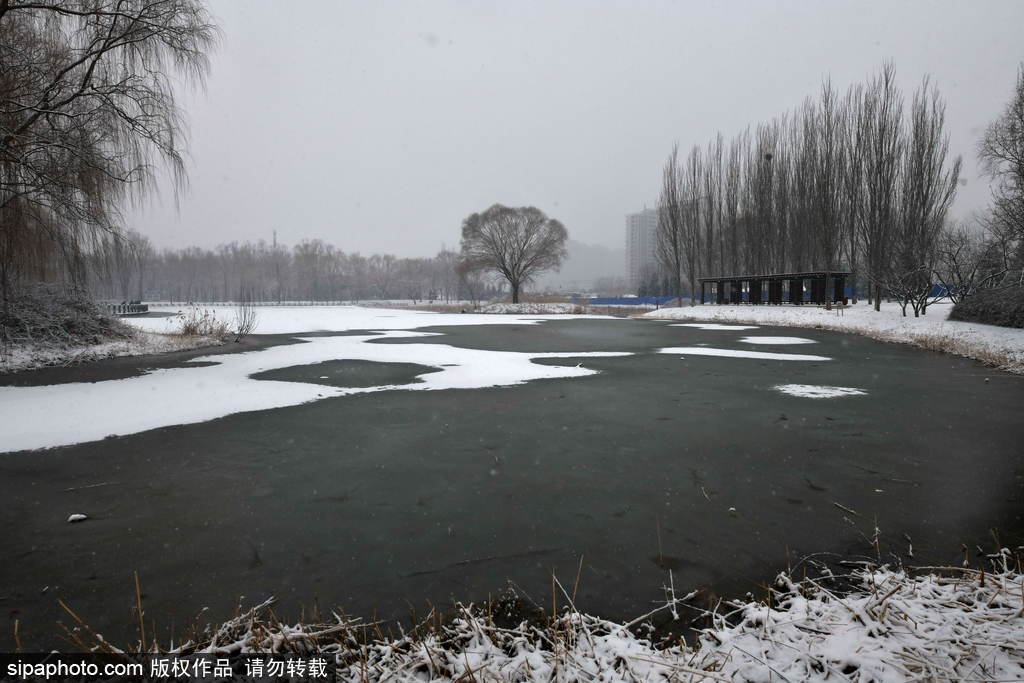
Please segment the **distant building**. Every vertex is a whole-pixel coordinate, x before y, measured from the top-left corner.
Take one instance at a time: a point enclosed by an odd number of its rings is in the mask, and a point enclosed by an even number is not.
[[[645,276],[652,272],[657,266],[656,246],[658,217],[656,210],[644,208],[641,212],[626,215],[626,273],[631,288],[636,290]]]

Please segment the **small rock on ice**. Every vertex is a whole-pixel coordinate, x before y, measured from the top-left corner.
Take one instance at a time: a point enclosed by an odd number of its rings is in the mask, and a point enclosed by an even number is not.
[[[67,520],[68,523],[74,523],[83,521],[89,518],[87,515],[79,513],[74,513],[69,516]]]

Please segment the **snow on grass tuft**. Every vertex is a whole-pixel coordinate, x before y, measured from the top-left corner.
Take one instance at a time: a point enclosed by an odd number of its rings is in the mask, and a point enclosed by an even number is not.
[[[696,347],[669,347],[659,349],[659,353],[683,355],[694,355],[773,360],[802,361],[826,361],[832,359],[824,356],[801,354],[792,354],[724,349]]]
[[[883,304],[879,313],[866,303],[862,302],[839,311],[828,311],[818,306],[748,306],[708,305],[678,308],[665,308],[649,313],[643,317],[670,320],[687,320],[814,328],[859,334],[881,341],[912,344],[921,348],[972,358],[997,368],[1024,375],[1024,330],[947,320],[952,304],[943,303],[930,305],[926,315],[919,318],[903,317],[898,304]]]
[[[798,384],[777,385],[773,388],[785,394],[794,396],[812,398],[829,398],[858,395],[866,395],[866,392],[857,388]]]
[[[786,345],[809,344],[818,343],[814,340],[797,337],[773,336],[748,336],[740,339],[740,341],[749,344],[772,345]]]
[[[552,619],[504,628],[495,623],[491,610],[461,606],[457,618],[443,623],[432,612],[421,627],[397,637],[385,636],[378,627],[337,613],[329,623],[284,625],[270,612],[270,600],[164,652],[176,656],[277,653],[325,657],[341,681],[603,681],[607,683],[646,681],[809,681],[1020,680],[1024,675],[1024,611],[1021,592],[1024,576],[1006,562],[1000,570],[987,573],[968,569],[940,569],[918,576],[885,567],[857,569],[850,578],[853,588],[840,593],[809,577],[799,582],[782,573],[773,584],[769,601],[724,602],[710,615],[712,626],[703,630],[695,648],[678,641],[659,648],[630,629],[652,615],[623,625],[569,609]],[[87,629],[76,629],[71,640],[85,650],[125,653]],[[684,627],[690,617],[682,611],[696,592],[662,606]]]

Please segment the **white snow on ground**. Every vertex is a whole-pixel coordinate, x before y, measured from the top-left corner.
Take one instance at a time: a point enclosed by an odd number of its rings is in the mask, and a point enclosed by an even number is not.
[[[255,306],[258,322],[252,334],[296,334],[304,332],[366,330],[393,330],[445,325],[514,324],[531,324],[540,319],[565,319],[564,315],[539,315],[531,313],[529,318],[480,314],[439,313],[414,310],[373,308],[345,305],[333,306]],[[151,332],[173,332],[178,324],[173,317],[132,318],[124,320],[129,324]],[[237,308],[230,306],[198,306],[200,310],[210,310],[221,320],[233,323]],[[184,306],[162,306],[150,306],[150,312],[171,314],[189,310]],[[593,318],[616,320],[612,317],[573,315],[572,319]]]
[[[740,341],[748,344],[775,345],[786,345],[809,344],[818,343],[814,340],[797,337],[771,336],[748,336],[740,339]]]
[[[825,361],[832,359],[828,357],[815,355],[761,352],[711,348],[705,347],[668,347],[659,349],[659,353],[682,355],[697,355],[772,360],[807,361]]]
[[[167,426],[207,421],[240,412],[286,407],[325,398],[394,389],[411,390],[464,389],[514,385],[537,379],[579,377],[595,374],[595,370],[577,366],[548,366],[531,362],[538,358],[577,358],[631,355],[611,352],[567,353],[523,353],[463,349],[441,344],[383,344],[366,342],[379,339],[433,336],[427,333],[398,330],[364,335],[305,338],[303,343],[235,354],[197,357],[190,362],[215,365],[156,370],[143,376],[92,383],[78,383],[33,387],[0,387],[0,415],[5,416],[0,452],[68,445]],[[422,381],[403,385],[343,388],[304,383],[250,379],[249,375],[277,368],[312,364],[337,359],[413,363],[436,367],[441,371],[421,375]],[[452,316],[457,324],[465,316]]]
[[[528,303],[515,304],[509,303],[496,303],[481,307],[480,312],[486,314],[571,314],[575,312],[582,312],[584,306],[570,303]]]
[[[119,340],[78,347],[55,347],[51,345],[21,346],[11,349],[9,353],[0,353],[0,372],[13,372],[55,365],[69,365],[112,357],[144,355],[186,350],[221,344],[218,340],[202,337],[185,337],[140,331],[135,339]]]
[[[866,395],[866,392],[857,388],[815,385],[792,384],[774,386],[774,389],[787,394],[800,397],[815,398],[829,398],[856,395]]]
[[[714,323],[680,323],[680,324],[669,325],[673,327],[690,327],[705,330],[744,330],[757,329],[757,326],[730,325],[726,325]],[[665,310],[675,310],[673,309],[662,309]],[[657,316],[649,316],[653,318]]]
[[[878,313],[864,301],[840,311],[827,311],[822,307],[807,305],[800,306],[702,305],[678,308],[665,308],[646,314],[642,317],[671,320],[693,320],[780,326],[804,327],[858,333],[878,340],[913,344],[927,349],[943,351],[980,360],[1009,371],[1024,374],[1024,329],[1018,329],[946,320],[953,305],[944,302],[930,306],[926,315],[919,318],[903,317],[899,306],[894,303],[883,303]]]
[[[523,624],[513,628],[498,628],[479,611],[467,607],[459,618],[422,638],[396,637],[352,637],[365,627],[341,617],[329,624],[284,626],[267,615],[271,600],[215,629],[211,642],[182,645],[168,653],[177,655],[206,654],[317,652],[339,662],[338,680],[364,683],[380,681],[601,681],[608,683],[651,681],[843,682],[966,681],[1008,681],[1024,679],[1024,613],[1021,590],[1024,574],[1004,567],[995,572],[953,569],[916,576],[886,568],[853,572],[854,591],[836,595],[823,581],[808,578],[796,583],[783,573],[774,583],[771,602],[723,602],[711,616],[714,625],[701,633],[698,649],[682,643],[661,650],[628,630],[626,626],[570,610],[545,629]],[[684,605],[696,592],[661,607],[672,612],[684,629],[691,613]]]

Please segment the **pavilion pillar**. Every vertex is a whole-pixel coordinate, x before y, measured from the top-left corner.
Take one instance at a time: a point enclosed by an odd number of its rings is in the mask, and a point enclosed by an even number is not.
[[[803,283],[801,279],[789,279],[789,301],[791,304],[798,305],[802,303]]]
[[[811,280],[811,301],[816,304],[821,304],[825,303],[826,293],[826,281],[824,278],[816,277]]]
[[[753,279],[749,281],[749,302],[756,305],[762,303],[762,281],[758,279]]]

